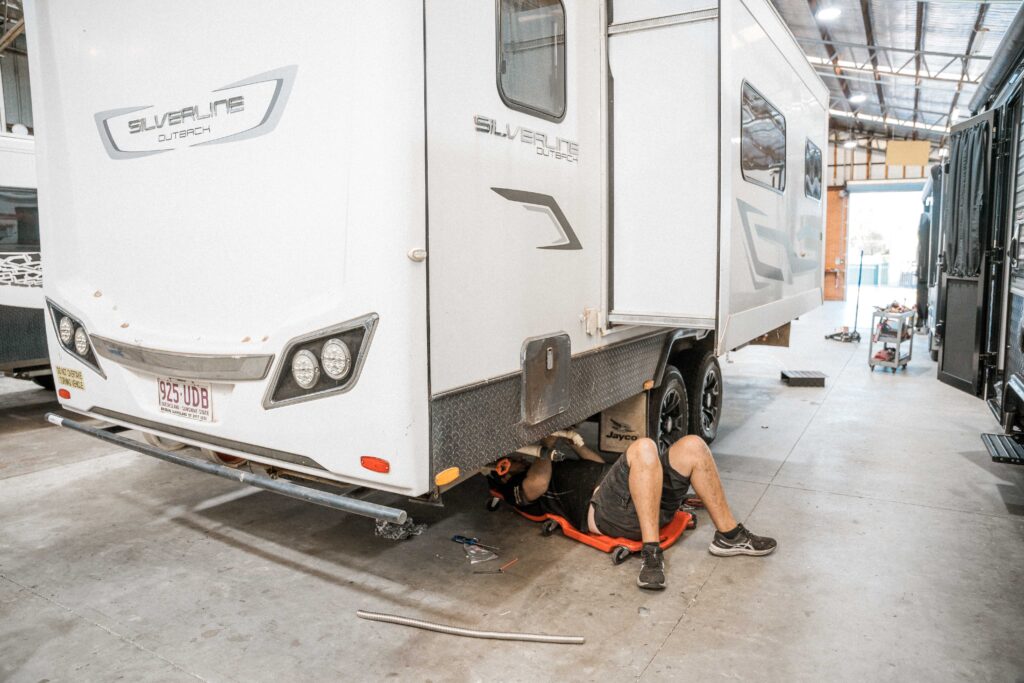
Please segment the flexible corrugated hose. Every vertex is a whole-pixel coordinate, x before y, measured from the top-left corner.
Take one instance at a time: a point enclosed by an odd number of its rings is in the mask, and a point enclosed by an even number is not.
[[[361,610],[356,611],[357,616],[364,619],[413,627],[453,635],[468,637],[487,639],[564,644],[584,644],[586,639],[582,636],[570,636],[506,632],[484,631],[445,625],[418,619]]]

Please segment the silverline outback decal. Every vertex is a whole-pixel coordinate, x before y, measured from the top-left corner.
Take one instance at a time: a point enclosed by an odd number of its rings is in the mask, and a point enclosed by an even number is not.
[[[197,145],[239,141],[271,133],[280,120],[298,68],[291,65],[245,79],[216,89],[198,98],[181,102],[171,102],[169,106],[144,105],[98,112],[94,117],[101,139],[108,154],[113,159],[130,159]]]
[[[500,126],[496,120],[477,114],[474,118],[474,126],[477,132],[483,133],[513,141],[518,137],[521,142],[531,145],[538,155],[574,163],[578,162],[579,152],[579,147],[577,143],[557,137],[550,143],[547,134],[520,127],[513,127],[508,124]]]

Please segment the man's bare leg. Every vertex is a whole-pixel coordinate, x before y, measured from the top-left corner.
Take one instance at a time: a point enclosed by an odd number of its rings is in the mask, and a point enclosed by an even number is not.
[[[728,505],[716,465],[710,450],[705,442],[699,436],[689,435],[674,443],[669,449],[669,460],[671,465],[678,473],[689,478],[694,489],[702,501],[718,531],[728,532],[738,525]]]
[[[709,549],[712,554],[720,556],[747,555],[760,556],[770,554],[778,547],[774,539],[754,535],[736,521],[728,505],[717,469],[710,450],[700,437],[689,435],[670,446],[669,455],[670,466],[678,473],[689,478],[692,485],[708,511],[717,530]]]
[[[663,478],[663,473],[656,444],[652,439],[643,438],[630,445],[625,454],[629,467],[629,485],[630,495],[636,509],[641,531],[643,543],[657,543],[659,539],[659,516]]]

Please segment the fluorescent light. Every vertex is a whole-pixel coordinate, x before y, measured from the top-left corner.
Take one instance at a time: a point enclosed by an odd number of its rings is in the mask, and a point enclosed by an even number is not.
[[[856,148],[858,144],[856,140],[850,140],[844,143],[844,147],[848,149],[852,149]]]
[[[854,95],[849,98],[850,103],[857,104],[862,103],[866,101],[867,97],[864,93],[859,93]]]
[[[829,108],[830,115],[839,118],[876,122],[891,126],[905,127],[942,133],[948,133],[950,129],[946,126],[925,123],[898,119],[890,116],[886,117],[857,112],[852,112]]]
[[[838,18],[841,14],[841,8],[834,6],[830,6],[819,9],[815,15],[817,20],[825,22],[832,21]]]

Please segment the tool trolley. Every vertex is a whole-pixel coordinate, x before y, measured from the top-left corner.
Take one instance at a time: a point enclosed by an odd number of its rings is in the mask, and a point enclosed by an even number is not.
[[[905,369],[912,357],[914,331],[913,330],[913,321],[917,311],[911,310],[896,312],[884,310],[877,310],[873,313],[868,358],[869,365],[872,371],[878,366],[891,369],[894,374],[900,368]],[[886,351],[886,358],[875,357],[882,350]]]

